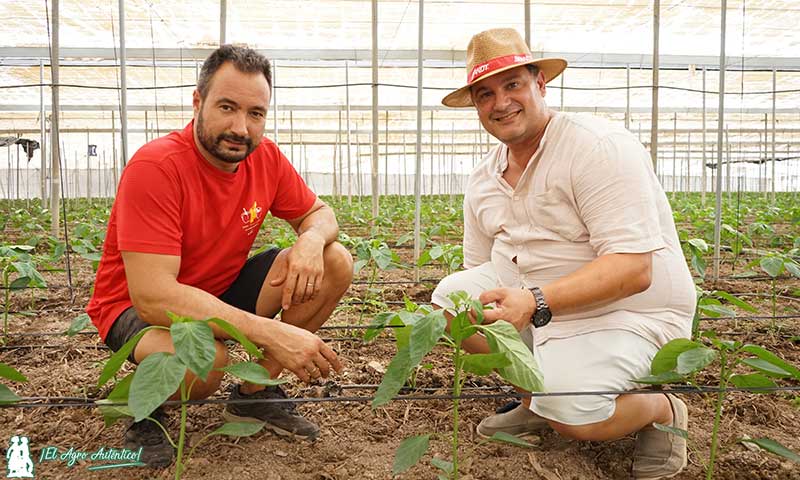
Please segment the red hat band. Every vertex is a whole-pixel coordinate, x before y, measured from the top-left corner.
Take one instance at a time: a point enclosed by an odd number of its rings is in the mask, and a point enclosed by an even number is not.
[[[473,68],[468,76],[467,84],[471,84],[482,77],[486,76],[499,69],[518,64],[525,64],[531,62],[533,59],[532,55],[528,54],[513,54],[494,58],[477,65]]]

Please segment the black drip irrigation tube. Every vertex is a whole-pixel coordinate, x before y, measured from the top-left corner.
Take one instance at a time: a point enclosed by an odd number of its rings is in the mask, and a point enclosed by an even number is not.
[[[653,389],[586,391],[544,392],[521,393],[509,390],[498,393],[474,393],[458,395],[447,394],[429,395],[398,395],[391,399],[395,401],[483,400],[488,399],[554,397],[642,394],[713,394],[721,392],[729,393],[734,392],[760,394],[778,392],[800,392],[800,386],[744,388],[736,387],[719,388],[719,386],[679,387],[665,389]],[[235,404],[288,403],[292,404],[313,403],[364,403],[373,401],[375,396],[319,396],[309,397],[258,399],[242,399],[212,398],[182,402],[178,400],[166,401],[163,405],[176,405]],[[102,402],[76,397],[21,397],[18,403],[0,405],[0,408],[86,408],[126,406],[128,402]],[[378,389],[378,385],[357,385],[358,388]],[[337,387],[341,390],[347,389],[351,386],[344,385]],[[326,385],[320,385],[324,390]],[[336,387],[327,386],[332,389]]]
[[[794,315],[779,315],[775,316],[767,315],[737,316],[701,317],[698,320],[705,321],[738,320],[766,320],[795,319],[800,318],[800,314]],[[330,331],[341,330],[368,330],[372,329],[387,330],[405,327],[400,325],[387,325],[376,327],[377,326],[359,324],[361,325],[323,325],[317,330],[326,330]],[[69,336],[62,332],[22,332],[18,333],[10,333],[8,337],[52,337]],[[97,335],[97,330],[85,330],[73,334],[82,336]],[[331,340],[339,340],[339,338],[331,338]]]

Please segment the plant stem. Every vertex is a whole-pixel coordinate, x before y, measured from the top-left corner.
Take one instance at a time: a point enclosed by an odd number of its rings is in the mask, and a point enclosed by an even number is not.
[[[776,328],[776,294],[775,277],[772,277],[771,283],[772,293],[772,329],[775,330]]]
[[[721,419],[723,403],[726,395],[725,390],[727,386],[729,373],[727,363],[727,355],[724,350],[720,350],[720,362],[721,366],[720,377],[720,383],[715,406],[715,415],[712,433],[711,449],[707,471],[706,480],[711,480],[713,477],[713,472],[718,442],[718,433]]]
[[[453,394],[455,398],[453,400],[453,426],[452,449],[452,462],[453,466],[452,477],[455,480],[459,479],[458,464],[458,450],[459,418],[459,398],[461,391],[461,359],[460,361],[461,352],[460,339],[456,344],[454,351],[454,367]]]
[[[185,435],[187,416],[187,406],[186,402],[188,399],[188,394],[185,381],[184,379],[181,383],[181,406],[179,438],[177,452],[175,479],[180,480],[184,466],[182,461],[184,445],[185,445]]]
[[[9,296],[10,294],[9,281],[10,272],[7,266],[3,271],[4,289],[5,289],[4,298],[4,309],[3,332],[4,342],[7,341],[8,311],[9,313]]]

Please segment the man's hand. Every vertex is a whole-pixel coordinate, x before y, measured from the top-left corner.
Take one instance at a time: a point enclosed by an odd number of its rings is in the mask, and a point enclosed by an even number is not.
[[[485,323],[492,323],[498,320],[504,320],[510,323],[519,331],[530,325],[530,319],[536,308],[536,303],[532,293],[527,289],[499,288],[483,292],[479,297],[479,301],[484,305],[495,303],[495,308],[484,310]]]
[[[325,246],[325,239],[312,231],[308,231],[298,237],[297,243],[289,250],[286,265],[278,273],[278,277],[270,282],[271,286],[275,287],[283,285],[281,304],[283,310],[288,310],[293,305],[301,304],[314,298],[320,292],[324,271],[323,251]]]
[[[273,327],[269,329],[269,339],[262,342],[255,342],[262,346],[267,357],[275,361],[293,373],[302,381],[308,383],[317,378],[327,378],[332,368],[337,372],[342,372],[342,366],[335,352],[316,335],[308,331],[290,324],[275,321]]]

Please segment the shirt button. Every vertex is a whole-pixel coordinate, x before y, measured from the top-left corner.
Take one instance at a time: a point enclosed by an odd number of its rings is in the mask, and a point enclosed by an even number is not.
[[[516,248],[517,251],[521,251],[522,250],[522,246],[521,245],[517,245]]]

